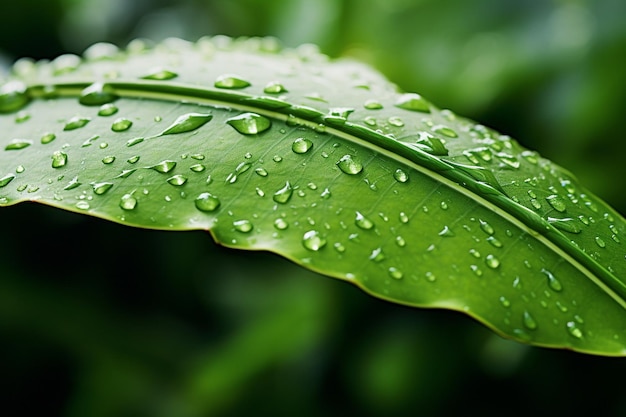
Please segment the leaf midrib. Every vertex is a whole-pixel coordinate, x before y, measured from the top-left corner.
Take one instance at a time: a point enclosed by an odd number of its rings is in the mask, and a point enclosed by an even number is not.
[[[458,191],[524,230],[549,249],[559,254],[599,287],[626,310],[626,286],[594,259],[573,245],[567,237],[536,213],[512,200],[500,191],[488,184],[477,180],[448,162],[419,149],[410,148],[367,127],[334,117],[329,117],[317,109],[285,102],[285,107],[276,107],[276,97],[252,95],[241,91],[206,88],[168,81],[134,80],[130,81],[116,80],[106,82],[119,97],[135,99],[144,98],[172,102],[193,102],[200,105],[234,108],[243,111],[252,111],[271,118],[283,120],[295,116],[300,124],[313,129],[324,123],[327,132],[373,150],[405,164],[438,181]],[[84,89],[93,84],[93,80],[28,86],[27,94],[33,99],[49,97],[49,88],[53,88],[55,98],[59,97],[78,98]],[[273,100],[273,104],[263,105],[263,98]]]

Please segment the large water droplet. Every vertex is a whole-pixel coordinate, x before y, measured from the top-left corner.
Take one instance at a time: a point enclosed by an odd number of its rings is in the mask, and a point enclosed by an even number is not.
[[[27,88],[25,84],[20,81],[14,81],[10,81],[4,84],[0,88],[0,113],[5,113],[14,112],[23,108],[28,103],[30,99],[27,93]]]
[[[374,99],[367,99],[364,104],[364,108],[368,109],[369,110],[378,110],[383,108],[383,105],[378,101]]]
[[[161,68],[154,68],[146,75],[140,78],[151,80],[169,80],[177,77],[179,75],[174,72],[167,69]]]
[[[124,194],[120,200],[120,208],[123,210],[128,210],[126,211],[134,210],[137,205],[137,199],[131,194]]]
[[[111,130],[115,132],[120,132],[128,130],[132,125],[132,121],[126,118],[117,118],[113,123],[111,127]]]
[[[265,117],[255,113],[243,113],[243,114],[233,117],[227,120],[227,123],[237,130],[240,133],[247,135],[259,134],[265,131],[271,127],[271,121]]]
[[[225,74],[218,77],[213,85],[218,88],[231,89],[241,89],[252,85],[247,81],[240,77],[236,75],[230,74]]]
[[[207,192],[203,192],[197,197],[194,202],[197,209],[204,212],[210,212],[214,211],[218,208],[220,204],[220,200],[215,196]]]
[[[79,98],[79,102],[84,105],[92,106],[101,105],[108,103],[110,103],[118,98],[114,91],[112,87],[106,84],[99,82],[95,82],[81,91]]]
[[[105,117],[110,116],[118,112],[118,108],[115,104],[111,103],[106,103],[101,106],[98,112],[98,115],[101,116]]]
[[[47,144],[55,140],[56,139],[56,135],[53,133],[48,132],[48,133],[43,134],[40,140],[42,144]]]
[[[355,175],[359,173],[363,170],[363,166],[357,158],[353,156],[348,154],[343,156],[336,164],[340,169],[343,172],[350,175]]]
[[[407,93],[400,96],[394,105],[397,107],[408,110],[415,111],[430,113],[430,104],[423,98],[419,94],[413,93]]]
[[[175,161],[169,160],[165,160],[148,168],[150,168],[161,173],[167,173],[174,169],[177,163]]]
[[[180,116],[167,128],[159,135],[165,135],[183,133],[195,130],[207,123],[213,118],[213,114],[195,113],[189,113]]]
[[[312,148],[313,144],[309,139],[303,138],[296,138],[292,145],[292,151],[295,153],[299,154],[303,154],[307,152]]]
[[[318,251],[326,245],[326,239],[316,230],[312,230],[305,232],[302,239],[302,243],[305,248],[312,251]]]
[[[176,186],[180,186],[184,185],[187,181],[186,177],[182,175],[175,175],[167,179],[167,182],[172,185]]]
[[[566,207],[565,202],[559,195],[554,194],[547,197],[546,198],[551,207],[560,212],[564,212],[566,211]]]
[[[293,189],[290,183],[287,181],[284,187],[275,192],[273,196],[273,200],[278,203],[283,204],[287,203],[291,197],[293,192]]]
[[[402,169],[398,168],[394,173],[393,175],[394,177],[398,182],[405,183],[409,180],[409,178],[408,174],[404,171]]]
[[[558,292],[562,291],[562,285],[558,279],[553,275],[551,271],[550,271],[543,268],[542,267],[541,272],[545,274],[548,280],[548,284],[551,289]]]
[[[89,123],[91,119],[87,117],[75,116],[74,116],[65,123],[63,130],[65,131],[69,131],[84,127],[87,123]]]
[[[59,168],[63,167],[67,164],[68,158],[67,154],[61,151],[56,151],[52,154],[51,158],[52,160],[52,165],[51,163],[52,168]]]
[[[499,259],[495,256],[491,254],[488,254],[485,258],[485,262],[487,266],[493,269],[495,269],[499,267],[500,265],[500,263]]]
[[[581,232],[581,229],[579,225],[578,221],[571,218],[562,218],[564,219],[548,217],[548,223],[549,223],[558,229],[564,231],[571,233],[577,234]]]
[[[357,211],[355,217],[355,224],[360,228],[365,230],[369,230],[373,228],[374,224],[371,220],[366,217],[361,213]]]
[[[16,178],[16,176],[15,175],[11,173],[12,174],[8,174],[1,178],[0,179],[0,188],[7,186],[12,180]]]
[[[287,229],[289,225],[287,221],[285,219],[278,217],[280,218],[275,219],[274,223],[274,227],[279,230],[283,230]]]
[[[99,183],[91,183],[94,193],[98,195],[101,195],[107,192],[113,185],[113,183],[107,182],[103,182]]]
[[[32,145],[33,141],[32,140],[24,139],[13,139],[7,146],[6,144],[5,150],[20,150]]]
[[[233,225],[235,229],[236,230],[243,233],[248,233],[253,229],[253,225],[249,220],[245,219],[241,219],[233,222]]]
[[[115,161],[116,157],[114,156],[107,156],[102,159],[102,163],[107,165],[113,163]]]

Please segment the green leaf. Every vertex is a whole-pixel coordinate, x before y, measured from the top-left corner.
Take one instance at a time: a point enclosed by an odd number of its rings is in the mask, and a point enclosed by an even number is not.
[[[82,58],[65,55],[50,62],[18,61],[0,89],[0,147],[0,206],[34,201],[136,227],[169,230],[208,229],[217,241],[229,247],[273,251],[314,271],[351,282],[377,297],[412,306],[447,308],[467,313],[502,335],[531,344],[613,356],[626,355],[625,219],[581,186],[573,175],[508,137],[435,106],[416,93],[398,93],[396,87],[367,66],[349,61],[330,61],[310,46],[281,51],[273,39],[234,40],[218,36],[193,43],[171,39],[153,48],[134,40],[124,52],[108,44],[93,45]],[[63,243],[62,235],[50,237]]]

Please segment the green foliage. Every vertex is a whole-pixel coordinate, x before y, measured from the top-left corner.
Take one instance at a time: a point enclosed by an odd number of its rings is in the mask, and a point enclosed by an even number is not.
[[[446,308],[466,312],[501,334],[524,342],[607,355],[624,355],[626,286],[621,279],[626,271],[622,238],[626,232],[626,223],[620,215],[583,188],[571,174],[499,133],[437,108],[417,94],[403,94],[371,69],[349,61],[330,62],[311,47],[281,51],[273,39],[234,40],[219,36],[190,43],[173,38],[153,48],[136,40],[124,52],[109,44],[97,44],[85,51],[85,60],[67,54],[47,63],[18,60],[12,77],[3,84],[0,97],[3,124],[9,132],[0,155],[0,205],[10,205],[31,200],[137,227],[170,230],[209,229],[218,242],[235,248],[272,250],[312,270],[349,281],[381,298],[408,305]]]

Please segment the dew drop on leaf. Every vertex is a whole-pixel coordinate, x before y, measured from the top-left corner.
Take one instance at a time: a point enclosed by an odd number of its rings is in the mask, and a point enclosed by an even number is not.
[[[218,88],[231,89],[241,89],[252,85],[247,81],[240,77],[236,75],[230,74],[225,74],[218,77],[213,85]]]
[[[421,112],[430,113],[430,105],[421,95],[414,93],[407,93],[402,95],[396,100],[395,106],[406,110],[416,111]]]
[[[245,219],[241,219],[233,222],[233,227],[234,225],[235,230],[244,233],[248,233],[253,229],[253,225],[252,224],[249,220]]]
[[[69,131],[77,129],[83,127],[89,123],[91,119],[87,117],[75,116],[74,116],[65,123],[63,130],[65,131]]]
[[[175,175],[167,179],[167,182],[172,185],[176,186],[180,186],[184,185],[187,181],[186,177],[182,175]]]
[[[280,83],[276,81],[272,81],[267,84],[264,89],[264,93],[269,94],[279,94],[285,92],[287,92],[287,89]]]
[[[562,290],[562,285],[558,279],[554,276],[552,272],[542,267],[541,272],[546,275],[548,282],[548,286],[553,290],[559,292]]]
[[[68,158],[67,154],[61,151],[56,151],[52,154],[51,158],[52,160],[52,165],[51,163],[52,168],[59,168],[63,167],[67,164]]]
[[[167,128],[159,135],[165,135],[183,133],[195,130],[207,123],[213,118],[213,114],[195,113],[189,113],[180,116]]]
[[[387,120],[389,124],[396,127],[400,127],[404,126],[404,124],[403,120],[399,117],[395,116],[391,116]]]
[[[320,235],[319,231],[315,230],[312,230],[305,232],[302,239],[302,243],[305,248],[311,251],[318,251],[326,245],[326,239]]]
[[[511,303],[510,302],[506,297],[502,296],[498,298],[503,307],[507,308],[510,307]]]
[[[363,170],[363,166],[359,160],[351,155],[347,154],[342,157],[336,164],[340,169],[343,172],[350,175],[355,175],[359,173]]]
[[[140,157],[141,156],[136,155],[128,159],[127,162],[131,164],[134,164],[139,161]]]
[[[388,270],[389,276],[395,279],[399,279],[398,280],[403,278],[403,274],[401,271],[394,267],[390,267]]]
[[[126,118],[119,118],[115,120],[111,126],[111,130],[115,132],[120,132],[128,130],[132,125],[132,121]]]
[[[357,211],[355,217],[355,224],[360,228],[364,230],[369,230],[373,228],[374,224],[371,220],[366,217],[361,213]]]
[[[565,212],[566,210],[566,206],[564,200],[559,196],[555,194],[553,194],[547,197],[546,198],[547,202],[549,203],[552,208],[559,212]]]
[[[20,150],[32,145],[33,141],[32,140],[22,139],[13,139],[7,146],[6,144],[5,150]]]
[[[194,202],[197,209],[203,212],[211,212],[216,210],[220,205],[220,200],[215,196],[207,192],[203,192],[197,197]]]
[[[548,217],[547,222],[560,230],[571,233],[576,234],[580,233],[581,229],[577,221],[571,218],[562,218],[564,219]]]
[[[8,174],[1,178],[0,179],[0,188],[7,186],[12,180],[16,178],[17,177],[13,174]]]
[[[91,183],[92,187],[95,194],[100,195],[105,194],[113,185],[113,183],[107,182],[102,182],[100,183]]]
[[[89,203],[86,201],[79,201],[74,205],[79,209],[84,210],[88,210],[90,207]]]
[[[40,139],[40,142],[43,144],[47,144],[55,140],[56,139],[56,135],[54,133],[46,132],[48,133],[44,133]]]
[[[120,200],[119,207],[123,209],[123,210],[130,211],[135,209],[138,203],[136,198],[131,194],[126,194],[122,196]]]
[[[523,319],[522,319],[524,326],[530,330],[534,330],[538,328],[537,323],[530,313],[528,311],[524,311],[523,315]]]
[[[488,254],[485,258],[485,262],[488,267],[492,269],[495,269],[499,267],[500,265],[500,263],[499,259],[495,256],[491,254]]]
[[[284,230],[288,228],[288,224],[286,220],[282,218],[276,218],[273,224],[275,228],[279,230]]]
[[[598,247],[603,248],[605,248],[606,244],[602,238],[598,236],[597,235],[594,239]]]
[[[161,80],[169,80],[177,77],[178,75],[177,73],[170,70],[158,67],[151,70],[148,74],[141,77],[142,79],[163,81]]]
[[[103,157],[102,162],[104,164],[108,164],[106,165],[113,163],[115,160],[116,159],[115,156],[108,156],[104,158]]]
[[[432,127],[431,130],[436,133],[446,136],[450,138],[455,138],[459,137],[455,130],[449,127],[442,125],[439,125]]]
[[[125,144],[126,147],[131,147],[143,142],[146,139],[142,137],[137,137],[135,138],[129,139]]]
[[[191,171],[196,172],[201,172],[205,170],[207,168],[202,164],[194,164],[189,167]]]
[[[399,168],[397,169],[396,169],[393,175],[394,177],[398,182],[405,183],[407,182],[409,178],[407,173],[401,169]]]
[[[246,135],[252,135],[262,133],[271,127],[271,121],[267,118],[255,113],[243,113],[243,114],[233,117],[227,120],[227,123],[234,128],[240,133]]]
[[[101,105],[112,102],[118,98],[114,91],[112,87],[106,84],[99,82],[95,82],[81,91],[79,98],[79,102],[84,105],[91,106]]]
[[[307,152],[312,148],[313,144],[309,139],[303,138],[297,138],[292,144],[292,151],[295,153],[299,154],[303,154]]]
[[[378,110],[383,108],[383,105],[378,101],[374,99],[369,99],[365,101],[364,105],[363,105],[365,109],[372,110]]]
[[[568,333],[572,336],[578,339],[580,339],[583,337],[583,333],[581,329],[577,327],[576,323],[573,321],[568,321],[566,325]]]
[[[283,187],[274,193],[273,198],[274,201],[281,204],[285,204],[288,202],[292,195],[293,191],[291,184],[287,181],[284,187]]]
[[[115,104],[111,103],[105,103],[99,108],[98,115],[101,116],[105,117],[110,116],[118,112],[118,108]]]
[[[19,81],[10,81],[0,86],[0,113],[7,113],[14,112],[24,107],[28,103],[30,99],[27,93],[27,88],[25,84]]]
[[[495,231],[491,225],[487,222],[479,219],[480,228],[486,233],[489,235],[493,235],[495,232]]]
[[[150,167],[152,169],[158,172],[163,173],[167,173],[173,170],[175,167],[177,163],[175,161],[169,160],[164,160]]]

